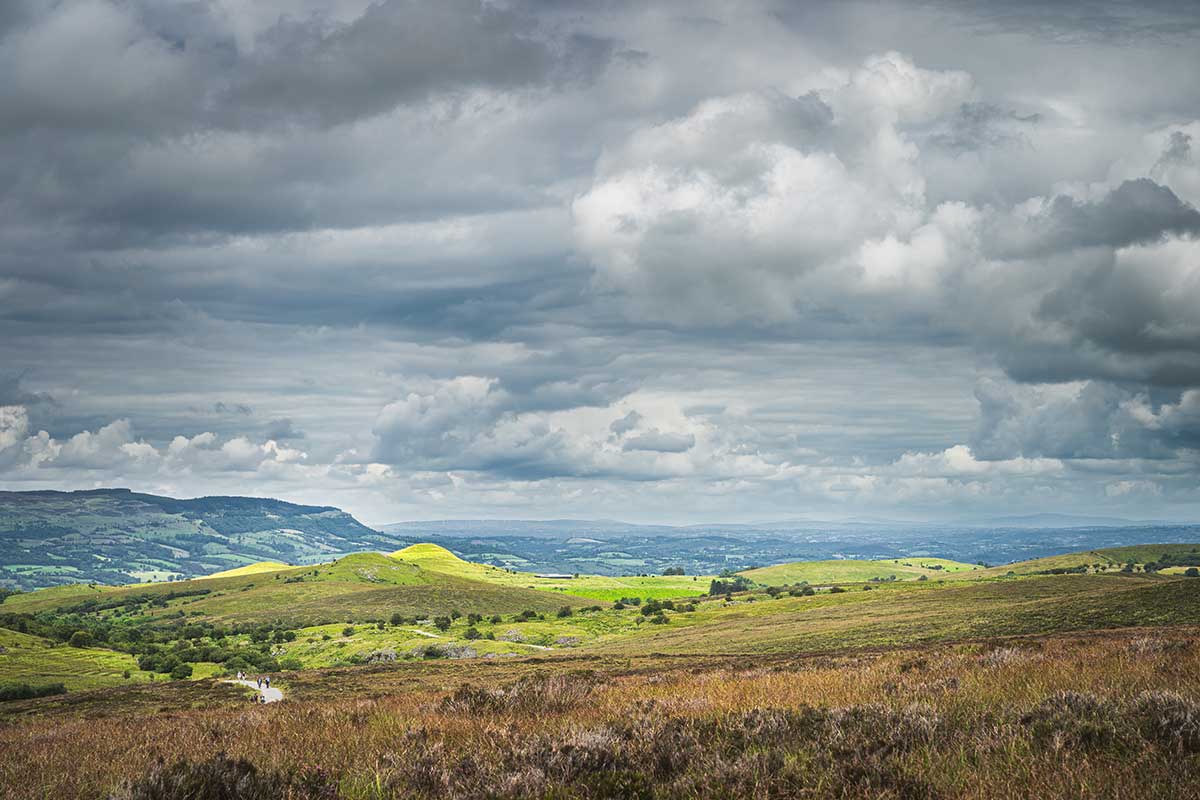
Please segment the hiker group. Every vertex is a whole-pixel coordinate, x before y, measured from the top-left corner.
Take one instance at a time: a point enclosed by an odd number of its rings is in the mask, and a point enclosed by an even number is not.
[[[258,704],[265,704],[267,701],[263,689],[270,689],[271,677],[259,675],[255,680],[259,692],[251,701]],[[237,680],[242,681],[249,681],[246,672],[237,671]]]

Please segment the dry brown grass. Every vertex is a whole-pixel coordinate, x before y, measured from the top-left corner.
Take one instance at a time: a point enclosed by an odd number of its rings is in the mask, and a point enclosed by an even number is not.
[[[1200,631],[1177,629],[937,647],[838,657],[622,660],[551,659],[491,665],[445,664],[303,673],[293,677],[285,704],[111,715],[77,716],[85,707],[14,720],[0,729],[0,784],[11,798],[103,797],[114,791],[151,799],[153,786],[242,775],[239,759],[255,767],[274,796],[299,796],[305,776],[322,775],[319,791],[351,798],[530,796],[581,797],[784,797],[1139,798],[1200,797],[1200,653],[1184,644]],[[209,761],[223,752],[233,761]]]

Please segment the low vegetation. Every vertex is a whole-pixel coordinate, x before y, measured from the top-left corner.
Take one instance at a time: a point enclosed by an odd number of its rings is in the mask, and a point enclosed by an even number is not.
[[[400,670],[382,666],[306,673],[289,682],[289,702],[270,707],[227,705],[198,710],[172,703],[184,683],[159,686],[155,700],[170,712],[146,716],[136,702],[124,713],[95,715],[84,705],[44,708],[40,715],[15,717],[2,731],[10,746],[0,753],[0,782],[15,789],[13,798],[91,796],[152,799],[191,796],[274,798],[699,797],[929,798],[1096,797],[1150,798],[1185,795],[1200,776],[1200,658],[1195,643],[1200,627],[1159,631],[1009,639],[827,657],[780,656],[610,659],[517,661],[481,669],[438,661]]]

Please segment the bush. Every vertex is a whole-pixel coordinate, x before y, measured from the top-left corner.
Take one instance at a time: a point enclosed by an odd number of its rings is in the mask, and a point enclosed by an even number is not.
[[[1200,577],[1200,569],[1193,566],[1186,569],[1183,574],[1187,577]]]
[[[451,618],[446,616],[439,616],[433,619],[434,626],[439,630],[445,632],[451,625]]]
[[[279,666],[281,670],[288,671],[295,671],[303,669],[303,663],[297,657],[288,657],[279,660]]]
[[[669,620],[665,614],[660,611],[658,614],[650,618],[649,621],[653,624],[667,624]]]
[[[491,616],[489,622],[492,624],[498,624],[502,623],[502,618],[499,614],[495,614]]]
[[[63,694],[67,692],[64,683],[55,683],[36,685],[31,685],[27,683],[12,683],[0,684],[0,702],[36,698]]]
[[[353,636],[355,632],[355,628],[352,626],[345,626],[342,631],[342,637],[349,637]]]
[[[559,713],[574,709],[585,701],[599,684],[596,676],[588,671],[563,674],[541,675],[521,679],[505,687],[489,689],[464,685],[450,695],[443,698],[441,705],[444,711],[475,714],[488,713],[524,713],[528,714]]]
[[[191,677],[193,673],[193,669],[191,665],[186,663],[179,663],[170,671],[170,677],[175,680],[183,680]]]
[[[196,763],[182,760],[170,766],[160,763],[142,777],[129,783],[112,796],[116,800],[177,800],[181,798],[195,798],[201,800],[332,800],[338,796],[337,782],[317,768],[293,774],[272,771],[260,771],[247,761],[230,759],[222,753],[206,761]]]
[[[1179,754],[1191,754],[1200,753],[1200,704],[1177,693],[1166,691],[1147,691],[1138,696],[1134,704],[1134,712],[1137,716],[1140,734],[1146,739]]]
[[[1090,693],[1070,691],[1060,691],[1051,695],[1023,716],[1020,721],[1028,727],[1035,742],[1055,750],[1070,749],[1093,751],[1117,749],[1129,745],[1126,740],[1129,726],[1120,724],[1119,714],[1115,704],[1101,699]]]
[[[468,627],[464,634],[464,638],[469,640],[473,640],[481,638],[481,634],[476,628],[472,627]]]
[[[85,630],[77,630],[72,633],[68,642],[71,647],[84,648],[92,646],[94,642],[94,638],[92,634]]]
[[[573,613],[572,609],[568,606],[561,606],[557,613],[557,618],[564,618],[571,617]]]
[[[392,626],[398,626],[404,624],[404,617],[397,612],[392,614],[389,621]]]
[[[847,590],[839,586],[832,586],[829,590],[831,594],[843,593]]]

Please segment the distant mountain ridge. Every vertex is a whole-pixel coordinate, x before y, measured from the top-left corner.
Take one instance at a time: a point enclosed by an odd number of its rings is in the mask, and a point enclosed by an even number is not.
[[[325,560],[347,552],[394,548],[407,542],[371,529],[337,507],[300,505],[268,498],[238,497],[206,497],[182,499],[133,492],[125,488],[76,491],[0,492],[0,586],[25,589],[79,582],[114,584],[204,575],[267,560],[295,563]]]

